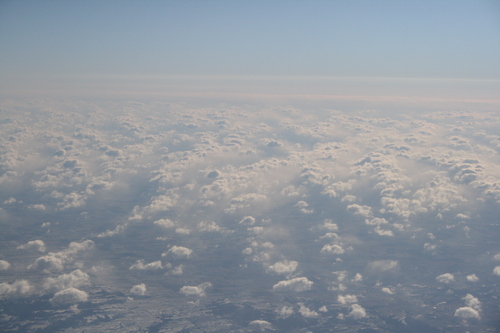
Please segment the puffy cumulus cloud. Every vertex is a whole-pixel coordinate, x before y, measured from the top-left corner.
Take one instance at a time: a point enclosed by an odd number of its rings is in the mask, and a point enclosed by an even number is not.
[[[22,280],[17,280],[12,283],[6,283],[8,282],[0,283],[0,296],[23,296],[31,293],[34,289],[32,285],[26,280],[20,279]]]
[[[356,204],[352,204],[347,206],[347,210],[353,213],[354,214],[364,216],[368,218],[371,218],[373,215],[372,209],[370,206],[364,205],[363,206]]]
[[[394,294],[393,290],[392,289],[387,287],[383,287],[382,289],[381,287],[381,291],[390,295]]]
[[[142,284],[135,285],[130,289],[130,293],[134,295],[141,296],[145,295],[147,288],[146,290],[146,286],[144,283],[140,283]]]
[[[496,266],[493,270],[493,274],[499,276],[500,276],[500,266]]]
[[[162,257],[169,255],[169,254],[176,258],[181,259],[186,259],[190,258],[190,257],[193,252],[191,249],[185,247],[179,246],[172,246],[168,251],[163,253]]]
[[[307,307],[302,303],[299,303],[299,312],[303,317],[308,318],[315,318],[319,317],[319,314],[317,312],[312,310]]]
[[[38,258],[32,265],[28,266],[29,269],[42,270],[46,272],[53,271],[58,271],[63,269],[66,264],[72,263],[75,258],[79,253],[90,249],[94,246],[94,242],[90,240],[87,240],[82,242],[71,242],[66,250],[58,252],[50,252],[46,255]]]
[[[185,295],[186,296],[204,296],[206,295],[205,290],[212,287],[212,284],[209,282],[205,282],[201,284],[196,286],[184,286],[180,289],[180,293]]]
[[[330,231],[338,231],[338,226],[337,224],[332,221],[334,220],[329,219],[325,219],[323,223],[322,227]]]
[[[380,228],[380,226],[378,226],[374,228],[374,232],[379,235],[381,236],[394,237],[394,235],[393,231],[389,230],[385,230]]]
[[[307,277],[299,277],[288,280],[281,281],[276,284],[273,286],[273,290],[279,292],[301,292],[309,290],[311,290],[314,283],[306,278]]]
[[[117,234],[122,233],[125,231],[126,227],[126,225],[118,225],[115,229],[106,231],[98,234],[96,237],[100,238],[111,237]]]
[[[468,294],[462,299],[465,300],[465,304],[466,306],[458,308],[455,312],[453,316],[461,318],[465,320],[470,319],[480,319],[480,315],[482,303],[479,300],[479,299],[470,294]]]
[[[218,225],[213,221],[203,221],[198,224],[198,230],[201,232],[214,232],[225,233],[230,231],[226,230]]]
[[[474,318],[476,319],[480,319],[480,315],[478,311],[470,307],[461,307],[457,309],[454,314],[455,317],[459,317],[463,319],[470,319]]]
[[[58,204],[61,210],[64,210],[72,208],[76,208],[84,206],[88,197],[86,193],[79,193],[73,192],[62,197],[63,201],[59,203]]]
[[[440,275],[436,277],[436,279],[438,282],[445,283],[449,283],[455,280],[455,279],[454,275],[449,273],[445,273],[445,274]]]
[[[465,300],[465,304],[469,307],[473,308],[478,311],[480,312],[482,303],[479,300],[479,299],[470,294],[467,294],[463,299]]]
[[[276,262],[275,264],[268,266],[267,271],[276,274],[290,274],[294,272],[297,268],[298,267],[298,263],[297,261],[293,261],[283,260],[285,261]]]
[[[478,276],[475,274],[471,274],[466,276],[467,280],[467,281],[472,282],[478,282],[479,280]]]
[[[79,303],[88,301],[88,294],[84,291],[71,287],[60,291],[54,294],[54,295],[50,300],[53,304],[58,305],[62,305]]]
[[[4,270],[8,270],[9,269],[11,265],[8,261],[4,260],[0,260],[0,271]]]
[[[249,323],[249,326],[253,328],[253,329],[257,329],[262,331],[267,330],[271,330],[273,326],[272,325],[270,322],[263,320],[254,320]]]
[[[33,240],[35,241],[30,241],[17,247],[17,249],[24,250],[35,250],[39,252],[45,252],[46,248],[44,242],[41,240]]]
[[[332,245],[328,245],[328,244],[324,246],[323,247],[320,251],[320,253],[327,254],[342,254],[345,252],[343,248],[339,245],[336,244]]]
[[[398,261],[394,260],[377,260],[379,261],[374,261],[369,263],[368,268],[373,271],[381,272],[390,271],[397,268],[398,266]]]
[[[154,224],[163,228],[170,229],[168,228],[173,228],[177,226],[177,224],[173,221],[169,219],[160,219],[156,221],[154,221]]]
[[[358,301],[357,296],[353,295],[339,295],[337,299],[337,301],[341,304],[357,303]]]
[[[137,260],[134,264],[129,267],[129,270],[145,270],[150,271],[159,270],[164,268],[161,261],[160,260],[156,261],[146,264],[144,264],[144,260]]]
[[[287,317],[291,315],[295,312],[293,307],[289,306],[284,306],[277,310],[277,314],[283,317]]]
[[[367,317],[366,311],[363,307],[358,304],[354,304],[352,305],[351,306],[351,310],[347,316],[352,318],[355,319],[361,319]]]
[[[44,289],[50,292],[60,291],[64,289],[73,288],[78,288],[84,286],[90,285],[90,280],[89,275],[83,272],[79,269],[78,269],[68,274],[63,274],[58,276],[54,278],[52,277],[46,278],[43,284]]]

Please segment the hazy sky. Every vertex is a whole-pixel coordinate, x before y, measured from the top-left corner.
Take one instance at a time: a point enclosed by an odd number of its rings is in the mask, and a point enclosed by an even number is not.
[[[63,77],[91,76],[124,75],[130,76],[216,75],[374,77],[472,79],[500,79],[500,2],[492,0],[456,1],[354,1],[47,1],[1,1],[0,7],[0,77],[5,90],[35,82]]]

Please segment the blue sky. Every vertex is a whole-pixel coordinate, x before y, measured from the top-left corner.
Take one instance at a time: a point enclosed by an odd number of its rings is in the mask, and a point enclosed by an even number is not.
[[[249,75],[260,76],[393,77],[402,78],[500,79],[500,2],[493,0],[455,1],[186,1],[21,1],[0,2],[0,71],[4,87],[16,82],[23,83],[63,76],[67,79],[80,76],[170,76],[174,75],[229,76]]]

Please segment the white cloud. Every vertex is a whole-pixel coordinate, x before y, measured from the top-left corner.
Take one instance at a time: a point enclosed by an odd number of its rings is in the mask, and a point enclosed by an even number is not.
[[[449,283],[455,280],[454,275],[453,275],[449,273],[445,273],[445,274],[440,275],[436,277],[436,279],[438,282],[445,283]]]
[[[0,260],[0,271],[4,270],[8,270],[9,269],[11,265],[8,261],[4,260]]]
[[[383,287],[381,290],[382,292],[392,295],[393,293],[393,292],[390,288],[386,287]]]
[[[32,265],[28,266],[29,269],[43,270],[45,272],[62,270],[66,264],[72,263],[78,253],[91,249],[94,245],[94,242],[90,240],[88,240],[81,242],[71,242],[66,250],[58,252],[50,252],[46,255],[38,258]]]
[[[172,254],[175,258],[182,259],[186,259],[190,258],[190,257],[193,252],[191,249],[185,247],[179,246],[172,246],[168,251],[163,253],[162,256],[163,257],[169,255],[167,254]]]
[[[28,294],[32,292],[33,288],[30,283],[26,280],[16,280],[11,284],[4,282],[6,283],[0,283],[0,296],[8,295],[23,296]]]
[[[274,291],[282,292],[286,292],[290,291],[295,292],[301,292],[306,291],[312,289],[313,282],[308,280],[306,277],[297,277],[299,278],[295,278],[288,280],[281,281],[274,285],[273,288]]]
[[[4,201],[3,204],[6,205],[12,204],[16,202],[17,201],[14,197],[10,197],[10,198]]]
[[[115,229],[111,230],[108,230],[97,235],[96,237],[100,238],[111,237],[117,234],[122,233],[123,233],[126,227],[126,225],[117,225]]]
[[[326,254],[342,254],[345,252],[343,248],[339,245],[335,244],[334,245],[330,245],[326,244],[328,245],[324,245],[320,252]]]
[[[356,273],[355,277],[350,281],[355,282],[359,282],[363,280],[363,278],[362,274],[358,273]]]
[[[240,222],[239,220],[239,224],[249,225],[250,226],[255,224],[255,218],[251,216],[245,216]]]
[[[351,310],[347,316],[352,318],[355,319],[361,319],[366,317],[366,311],[364,308],[357,304],[353,304],[352,306],[351,304]]]
[[[496,266],[493,270],[493,274],[499,276],[500,276],[500,266]]]
[[[354,214],[364,216],[368,218],[370,218],[373,216],[372,209],[370,206],[364,205],[363,206],[356,204],[352,204],[347,206],[347,210],[353,213]]]
[[[299,312],[303,317],[310,318],[315,318],[319,317],[319,314],[315,311],[311,310],[304,305],[303,303],[299,303]]]
[[[176,227],[177,224],[171,220],[169,219],[162,219],[155,221],[154,224],[167,229]]]
[[[249,326],[253,327],[259,330],[268,330],[272,329],[272,325],[270,322],[263,320],[254,320],[249,323]]]
[[[90,280],[88,274],[85,273],[78,269],[68,274],[64,274],[60,275],[55,278],[50,277],[46,279],[43,285],[44,289],[51,292],[60,291],[64,289],[71,288],[78,288],[84,286],[90,285]]]
[[[293,307],[284,306],[280,308],[279,311],[277,311],[280,316],[287,317],[293,314],[294,314],[295,311],[294,311]]]
[[[144,260],[140,259],[142,260],[137,260],[133,265],[128,268],[130,270],[135,270],[133,269],[140,270],[152,271],[156,270],[163,269],[162,265],[161,260],[154,261],[149,263],[150,264],[144,264]]]
[[[17,249],[26,250],[34,249],[35,250],[39,252],[45,252],[46,248],[44,242],[41,240],[33,240],[35,241],[30,241],[24,244],[17,247]]]
[[[84,291],[74,288],[70,287],[70,288],[65,289],[58,292],[49,300],[56,305],[71,304],[89,301],[88,300],[88,294]]]
[[[276,264],[270,265],[267,269],[267,271],[270,272],[277,274],[290,274],[292,273],[297,269],[298,263],[297,261],[291,261],[286,260],[279,262],[274,263]]]
[[[357,296],[353,295],[348,295],[342,296],[344,295],[338,295],[337,301],[342,304],[357,303],[358,301]]]
[[[249,248],[244,248],[246,249],[242,250],[242,254],[247,255],[251,255],[253,251],[252,248],[248,247]]]
[[[371,262],[368,266],[371,270],[383,272],[384,271],[388,271],[397,268],[398,264],[398,261],[394,260],[378,260],[380,261],[375,261]]]
[[[130,293],[134,295],[142,296],[145,295],[145,294],[147,290],[146,286],[144,283],[140,283],[142,284],[135,285],[130,289]]]
[[[466,277],[469,282],[478,282],[479,280],[479,279],[476,274],[470,274],[472,275],[467,275],[467,277]]]
[[[225,232],[224,228],[223,228],[218,225],[213,221],[203,221],[198,224],[198,230],[202,232]]]
[[[474,318],[479,319],[480,317],[480,315],[478,311],[470,307],[461,307],[455,311],[454,316],[459,317],[463,319],[469,319]]]
[[[334,220],[329,219],[325,219],[323,224],[322,227],[330,231],[338,231],[338,226],[337,224],[332,221]]]
[[[210,282],[205,282],[197,286],[184,286],[180,289],[180,293],[185,295],[186,296],[205,296],[205,290],[213,286]]]
[[[470,294],[468,294],[462,299],[464,299],[467,306],[476,309],[474,310],[480,311],[481,309],[481,303],[478,298],[477,298]]]

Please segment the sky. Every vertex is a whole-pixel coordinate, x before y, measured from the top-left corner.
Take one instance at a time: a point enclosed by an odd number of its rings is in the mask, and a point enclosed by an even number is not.
[[[119,85],[149,82],[149,86],[159,84],[163,90],[176,85],[179,78],[191,79],[189,87],[197,93],[201,92],[195,86],[200,77],[214,79],[209,84],[227,92],[220,78],[235,79],[244,77],[273,78],[307,77],[354,78],[381,78],[469,80],[468,90],[491,91],[489,97],[493,98],[500,79],[500,3],[493,0],[461,1],[264,1],[27,1],[1,1],[0,6],[0,69],[2,90],[17,93],[23,90],[67,92],[68,88],[82,91],[82,86],[94,85],[96,80],[117,90]],[[358,84],[355,91],[341,91],[341,94],[363,95],[374,86]],[[242,91],[257,93],[242,80],[237,86]],[[312,89],[310,94],[324,94],[324,89]],[[298,94],[287,86],[287,94]]]
[[[77,1],[0,1],[0,332],[104,332],[119,329],[129,332],[388,332],[494,332],[500,328],[500,125],[500,6],[499,0],[451,1]]]

